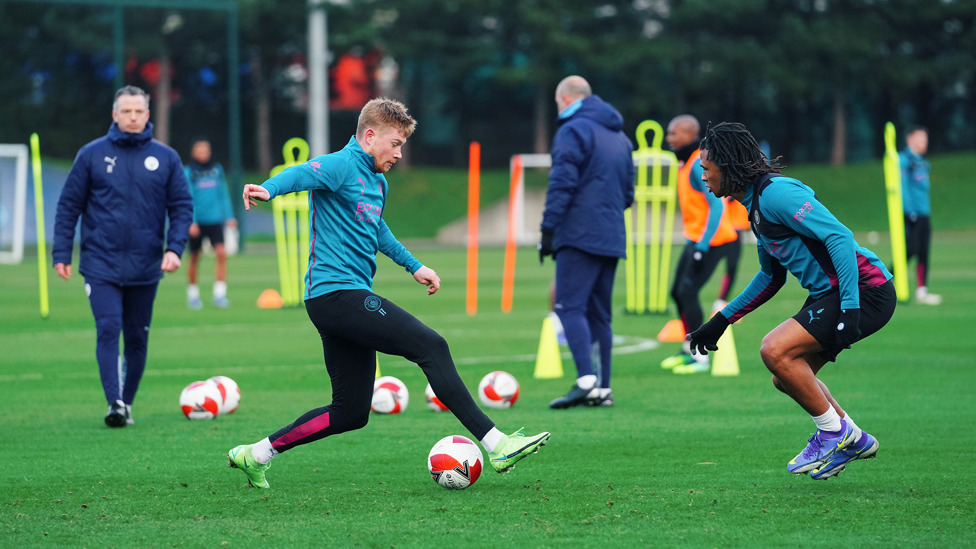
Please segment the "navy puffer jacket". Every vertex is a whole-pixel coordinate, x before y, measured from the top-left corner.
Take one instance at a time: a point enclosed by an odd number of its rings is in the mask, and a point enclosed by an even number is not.
[[[81,216],[81,251],[78,271],[84,276],[122,285],[141,285],[154,283],[162,278],[161,263],[165,250],[181,255],[186,244],[193,211],[191,195],[179,155],[171,148],[152,138],[152,123],[140,134],[124,133],[113,123],[106,135],[87,144],[80,149],[67,179],[58,203],[54,230],[53,263],[71,264],[75,225]]]
[[[578,110],[567,118],[562,120],[554,138],[551,154],[552,162],[541,229],[553,232],[553,248],[557,253],[560,248],[568,246],[596,255],[619,257],[626,257],[626,240],[623,213],[632,203],[634,198],[634,166],[632,158],[633,145],[622,131],[623,119],[617,110],[595,94],[583,99]]]

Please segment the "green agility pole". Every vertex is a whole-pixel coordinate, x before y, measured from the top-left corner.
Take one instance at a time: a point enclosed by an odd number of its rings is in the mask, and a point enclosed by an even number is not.
[[[909,285],[907,269],[906,242],[901,186],[901,171],[899,157],[896,142],[896,131],[893,122],[888,122],[885,127],[885,153],[883,162],[888,209],[894,283],[898,300],[904,302],[909,300]]]
[[[49,315],[49,304],[46,241],[44,218],[43,191],[41,173],[41,163],[38,133],[33,133],[30,137],[34,186],[34,194],[37,242],[38,266],[39,271],[40,309],[41,317],[46,319]]]

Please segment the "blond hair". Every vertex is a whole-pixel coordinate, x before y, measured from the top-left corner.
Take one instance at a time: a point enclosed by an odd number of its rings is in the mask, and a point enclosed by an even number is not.
[[[402,132],[405,137],[410,137],[416,128],[416,120],[407,114],[407,109],[401,102],[385,97],[371,99],[363,108],[359,116],[356,136],[361,139],[369,127],[377,130],[385,128],[393,128]]]

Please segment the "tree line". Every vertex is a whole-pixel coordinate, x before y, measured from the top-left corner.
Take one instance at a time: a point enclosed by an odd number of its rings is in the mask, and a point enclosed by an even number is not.
[[[971,149],[976,145],[976,60],[976,3],[960,0],[531,0],[515,2],[500,0],[347,0],[321,4],[328,14],[332,110],[330,144],[337,150],[354,130],[357,106],[363,96],[382,93],[402,98],[420,123],[408,149],[413,164],[463,166],[469,141],[481,141],[486,166],[504,166],[512,153],[547,151],[553,130],[555,84],[568,73],[586,76],[598,94],[622,111],[630,136],[643,119],[667,120],[687,111],[704,122],[742,121],[789,162],[847,162],[880,157],[884,122],[894,121],[899,129],[915,122],[930,127],[932,153]],[[158,8],[125,8],[126,60],[122,68],[113,64],[110,12],[93,6],[21,0],[0,0],[0,99],[0,142],[22,142],[36,130],[54,156],[72,157],[78,147],[107,129],[116,71],[154,93],[154,116],[158,116],[161,89],[167,109],[167,140],[183,153],[196,135],[225,136],[227,79],[240,79],[245,169],[265,169],[280,161],[280,144],[290,137],[306,135],[308,4],[298,1],[239,0],[241,63],[238,73],[227,75],[223,12]]]

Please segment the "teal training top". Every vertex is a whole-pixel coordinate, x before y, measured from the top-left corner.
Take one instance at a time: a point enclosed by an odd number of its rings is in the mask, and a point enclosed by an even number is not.
[[[374,157],[364,152],[353,136],[344,148],[334,153],[317,157],[302,164],[290,167],[261,185],[269,191],[271,199],[286,193],[309,191],[309,266],[305,278],[306,289],[304,299],[308,300],[338,290],[371,289],[376,267],[376,253],[381,252],[410,273],[416,272],[422,265],[394,236],[382,218],[389,186],[384,175],[375,171]]]
[[[930,166],[929,162],[906,147],[899,155],[899,159],[901,170],[901,181],[903,209],[905,214],[910,214],[929,216],[931,212],[930,199]]]
[[[183,167],[190,189],[190,193],[193,198],[193,222],[202,225],[222,225],[229,219],[233,219],[233,211],[228,191],[226,178],[224,170],[219,162],[202,165],[194,161]]]
[[[833,291],[838,291],[842,309],[860,308],[860,290],[880,286],[893,277],[875,254],[857,243],[851,231],[838,220],[816,197],[812,189],[796,179],[777,175],[760,195],[760,216],[755,215],[752,208],[756,189],[754,184],[748,185],[742,203],[751,212],[753,227],[759,228],[760,234],[757,239],[760,269],[748,286],[720,312],[732,323],[760,306],[773,296],[785,284],[787,270],[793,274],[812,298],[818,299]],[[777,224],[791,229],[791,235],[774,238],[763,234],[760,225],[766,223]]]

